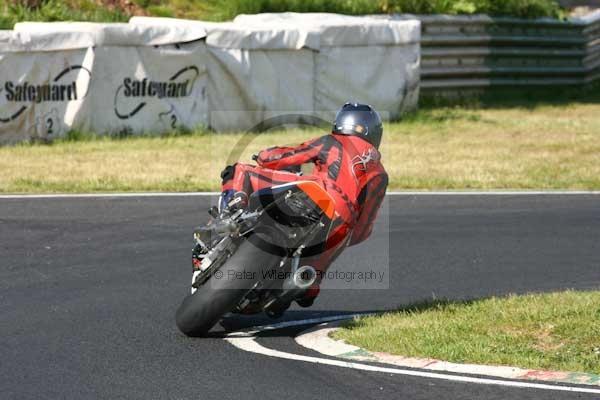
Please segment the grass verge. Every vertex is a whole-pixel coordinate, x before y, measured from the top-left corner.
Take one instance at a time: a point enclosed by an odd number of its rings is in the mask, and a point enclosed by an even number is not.
[[[524,107],[477,109],[445,107],[420,111],[407,117],[403,122],[387,124],[382,145],[383,163],[390,174],[390,190],[534,189],[567,189],[600,190],[600,117],[597,104],[573,103]],[[24,144],[0,148],[0,193],[34,193],[136,191],[202,191],[219,189],[219,172],[227,164],[238,160],[249,161],[251,155],[261,149],[275,145],[296,144],[323,133],[322,131],[294,129],[253,136],[249,142],[242,133],[216,134],[201,132],[154,137],[147,136],[118,138],[75,135],[49,144]]]
[[[368,350],[415,357],[426,357],[458,363],[471,363],[491,365],[505,365],[526,368],[600,374],[600,291],[586,292],[567,291],[549,294],[535,294],[502,298],[492,298],[467,302],[437,302],[418,305],[399,311],[382,315],[357,319],[334,333],[334,337]]]

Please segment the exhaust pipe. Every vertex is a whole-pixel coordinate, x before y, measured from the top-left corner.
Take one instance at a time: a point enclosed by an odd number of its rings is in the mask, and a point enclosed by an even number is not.
[[[281,293],[266,304],[264,308],[268,315],[272,315],[274,318],[280,316],[289,306],[291,302],[302,295],[308,288],[314,284],[317,278],[317,273],[314,267],[308,265],[297,268],[293,274],[284,281]]]
[[[297,289],[301,290],[305,290],[312,286],[316,280],[317,276],[316,270],[312,266],[306,265],[301,267],[300,267],[292,274],[290,278],[286,279],[283,285],[284,291]]]

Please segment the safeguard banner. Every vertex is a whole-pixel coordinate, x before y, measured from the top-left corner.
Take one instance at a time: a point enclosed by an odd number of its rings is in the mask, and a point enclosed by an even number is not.
[[[65,134],[74,124],[86,99],[90,96],[90,89],[92,81],[94,56],[91,50],[85,48],[59,51],[18,51],[0,52],[0,143],[13,143],[29,139],[51,139]]]
[[[191,129],[200,125],[207,126],[207,101],[206,94],[207,78],[205,45],[202,41],[188,44],[141,47],[109,46],[96,48],[94,68],[95,76],[91,86],[92,95],[81,109],[75,128],[87,131],[126,134],[167,132],[172,130]]]
[[[72,129],[103,134],[126,134],[157,133],[208,125],[206,88],[207,79],[205,33],[203,29],[156,26],[141,27],[128,24],[64,23],[22,23],[16,25],[14,31],[0,33],[0,144],[14,143],[26,140],[50,140],[65,134]]]
[[[325,14],[301,14],[286,13],[240,16],[230,23],[214,23],[163,18],[134,17],[127,24],[73,23],[18,23],[12,31],[0,31],[0,144],[31,140],[49,140],[64,135],[71,129],[102,134],[123,134],[158,133],[201,126],[221,131],[250,129],[268,118],[284,114],[332,111],[348,100],[366,102],[393,118],[416,106],[418,95],[420,25],[418,21],[396,21]]]

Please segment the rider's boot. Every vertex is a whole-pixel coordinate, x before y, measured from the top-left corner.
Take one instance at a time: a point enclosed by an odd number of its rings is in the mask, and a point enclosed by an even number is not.
[[[233,190],[228,190],[226,196],[222,194],[220,208],[221,215],[229,216],[235,213],[240,210],[245,210],[248,205],[248,196],[245,192],[239,191],[232,194]]]

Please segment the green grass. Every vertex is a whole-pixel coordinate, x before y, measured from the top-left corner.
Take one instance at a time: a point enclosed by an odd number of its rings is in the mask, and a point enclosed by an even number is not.
[[[432,13],[463,14],[484,13],[495,15],[530,18],[546,16],[551,17],[560,17],[562,13],[557,1],[553,0],[365,0],[170,0],[166,1],[150,0],[135,0],[129,3],[86,0],[69,0],[65,1],[51,0],[17,0],[9,1],[1,0],[0,5],[0,29],[12,29],[14,23],[22,21],[84,21],[109,22],[126,21],[131,15],[146,15],[223,21],[229,20],[242,13],[281,12],[289,11],[302,12],[331,12],[351,15],[393,13],[409,13],[428,14]]]
[[[438,14],[466,14],[483,13],[494,15],[530,18],[546,16],[557,18],[560,14],[560,8],[557,1],[551,0],[384,0],[378,1],[364,0],[226,0],[216,1],[220,7],[224,16],[231,17],[241,13],[278,12],[290,11],[303,12],[333,12],[353,15],[391,13]]]
[[[413,306],[396,312],[354,320],[343,328],[334,333],[334,337],[369,350],[413,357],[426,357],[453,362],[516,366],[527,368],[600,374],[600,291],[586,292],[567,291],[549,294],[535,294],[478,300],[466,302],[445,302],[441,301]]]
[[[15,23],[25,21],[42,21],[46,22],[63,21],[80,21],[103,22],[126,22],[130,16],[125,10],[115,9],[109,9],[92,0],[71,0],[67,1],[51,0],[40,1],[39,7],[27,7],[24,3],[19,1],[9,2],[0,0],[0,29],[12,29]]]
[[[548,104],[507,107],[503,106],[481,108],[459,107],[445,107],[422,110],[406,117],[404,121],[386,124],[382,148],[383,162],[390,176],[390,190],[535,189],[600,189],[600,119],[599,106],[595,103]],[[219,134],[202,131],[177,133],[161,137],[144,136],[116,138],[77,134],[50,144],[23,144],[0,148],[0,193],[35,193],[121,191],[191,191],[219,189],[219,172],[228,163],[238,161],[249,162],[253,153],[274,145],[296,144],[326,132],[314,129],[293,129],[254,136],[248,145],[243,145],[245,136],[241,133]]]

